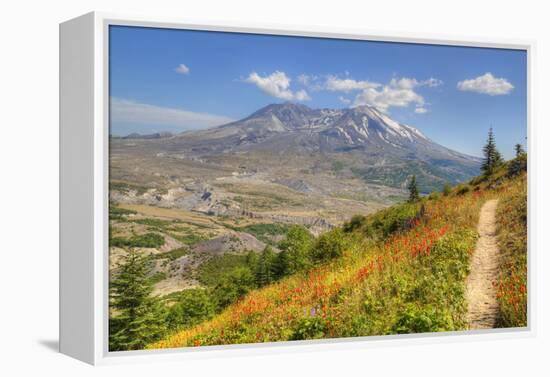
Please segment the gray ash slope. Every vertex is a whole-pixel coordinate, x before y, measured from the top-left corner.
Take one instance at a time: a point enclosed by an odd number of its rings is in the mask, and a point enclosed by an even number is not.
[[[218,162],[229,156],[238,157],[256,171],[278,164],[285,164],[290,168],[298,168],[303,172],[314,173],[327,170],[335,170],[340,174],[360,177],[370,183],[403,188],[411,174],[416,174],[421,191],[427,192],[440,189],[445,183],[458,183],[479,173],[480,160],[445,147],[427,138],[417,129],[395,121],[387,115],[373,107],[363,106],[347,109],[312,109],[302,104],[284,103],[268,105],[244,119],[207,130],[188,132],[166,138],[151,141],[150,147],[163,153]]]

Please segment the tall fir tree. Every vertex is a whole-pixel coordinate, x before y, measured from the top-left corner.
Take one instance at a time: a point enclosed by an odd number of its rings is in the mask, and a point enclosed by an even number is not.
[[[272,248],[268,244],[264,249],[259,257],[255,273],[257,285],[261,287],[269,284],[275,280],[276,271],[275,266],[275,254]]]
[[[289,254],[287,250],[283,249],[276,255],[274,263],[274,269],[276,278],[279,279],[289,274]]]
[[[486,175],[489,175],[493,173],[497,167],[501,165],[503,161],[502,156],[496,147],[494,135],[492,127],[489,130],[487,142],[483,149],[484,159],[481,168],[482,172]]]
[[[516,155],[514,159],[510,162],[508,170],[508,176],[512,177],[518,175],[523,171],[527,171],[527,155],[521,144],[517,143],[514,148]]]
[[[417,176],[413,175],[408,185],[409,195],[409,202],[415,202],[419,200],[419,194],[417,184],[416,177]]]
[[[278,260],[279,276],[283,276],[295,273],[309,266],[310,262],[309,256],[309,252],[313,244],[314,239],[310,232],[305,227],[295,225],[291,227],[288,232],[285,240],[281,242],[279,246],[281,250]]]
[[[514,148],[516,154],[516,158],[522,156],[525,152],[521,144],[517,143]]]
[[[259,258],[258,254],[254,251],[251,250],[247,253],[246,258],[246,264],[250,269],[251,271],[255,271],[258,263],[259,262]]]
[[[124,263],[120,265],[119,271],[115,274],[110,287],[110,295],[112,315],[109,322],[109,349],[113,351],[142,349],[148,344],[159,339],[165,333],[165,311],[159,300],[151,296],[153,285],[148,276],[150,269],[148,263],[148,259],[134,250],[130,250]]]

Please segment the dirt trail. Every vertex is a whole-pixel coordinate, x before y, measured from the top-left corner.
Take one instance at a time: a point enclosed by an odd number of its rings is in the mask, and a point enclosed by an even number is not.
[[[491,283],[497,280],[498,268],[498,247],[496,233],[496,211],[498,200],[488,200],[481,209],[478,226],[478,232],[480,236],[477,242],[475,250],[472,257],[470,274],[467,279],[467,284],[466,297],[468,305],[468,310],[467,317],[469,329],[483,329],[495,327],[498,314],[498,303],[496,297],[496,290]]]

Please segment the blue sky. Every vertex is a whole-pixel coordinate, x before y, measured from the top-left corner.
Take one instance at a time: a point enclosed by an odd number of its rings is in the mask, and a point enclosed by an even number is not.
[[[453,149],[473,155],[479,155],[490,125],[494,129],[498,146],[506,158],[512,157],[514,143],[526,144],[526,64],[526,52],[518,50],[511,50],[277,36],[114,26],[110,33],[110,67],[111,133],[117,135],[166,131],[176,132],[211,127],[244,117],[268,104],[288,101],[299,102],[313,108],[344,108],[366,104],[376,106],[398,121],[416,127],[433,140]]]

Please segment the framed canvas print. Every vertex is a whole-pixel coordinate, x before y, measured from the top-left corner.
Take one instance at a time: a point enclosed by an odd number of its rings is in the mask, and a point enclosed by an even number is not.
[[[280,347],[336,347],[340,344],[364,345],[435,338],[515,336],[532,333],[530,252],[528,248],[528,189],[531,44],[474,40],[436,40],[413,36],[367,34],[355,31],[268,29],[122,17],[92,13],[60,25],[61,156],[60,351],[90,363],[167,355],[174,357],[223,352],[251,353]]]

